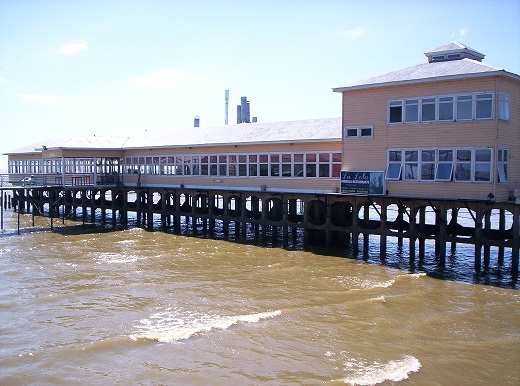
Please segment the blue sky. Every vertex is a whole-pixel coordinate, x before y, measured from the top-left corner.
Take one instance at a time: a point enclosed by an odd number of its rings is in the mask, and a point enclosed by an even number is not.
[[[186,1],[148,0],[0,0],[0,153],[50,138],[74,135],[130,135],[146,131],[177,130],[193,127],[194,116],[200,116],[202,126],[224,125],[225,90],[230,89],[229,122],[236,123],[236,108],[241,96],[247,96],[251,104],[251,115],[262,121],[272,121],[341,116],[341,96],[330,89],[354,81],[423,62],[424,52],[456,40],[486,54],[484,62],[520,75],[520,0],[355,1],[343,0]],[[7,159],[1,156],[0,169],[5,169]]]

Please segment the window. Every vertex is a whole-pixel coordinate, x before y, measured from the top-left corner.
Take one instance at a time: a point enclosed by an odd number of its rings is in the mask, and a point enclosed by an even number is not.
[[[258,156],[256,155],[249,155],[249,176],[257,176],[258,174],[258,167],[257,162]]]
[[[500,91],[499,96],[499,119],[509,121],[510,119],[510,95],[506,93]]]
[[[304,177],[304,155],[302,154],[294,154],[294,177]]]
[[[316,177],[316,154],[312,153],[308,154],[307,153],[305,157],[306,161],[306,177]]]
[[[471,177],[471,150],[456,150],[456,160],[455,179],[458,181],[470,181]]]
[[[392,123],[402,123],[403,119],[403,102],[399,100],[397,101],[390,101],[389,106],[389,122]]]
[[[435,176],[435,150],[421,150],[421,180],[434,180]]]
[[[388,158],[386,179],[395,180],[422,181],[426,182],[435,181],[449,181],[492,182],[492,148],[463,148],[461,149],[397,149],[388,151]],[[497,157],[497,167],[500,181],[506,181],[508,168],[507,159],[508,153],[506,148]]]
[[[388,163],[386,175],[386,179],[393,180],[399,180],[401,175],[402,161],[402,151],[389,151],[388,159]]]
[[[453,119],[453,97],[440,97],[439,100],[439,121],[452,121]]]
[[[418,175],[418,152],[417,150],[414,150],[410,151],[405,151],[405,163],[404,178],[407,180],[417,180],[419,176]]]
[[[498,149],[497,160],[497,166],[498,182],[500,183],[504,183],[508,182],[509,158],[509,149],[505,148],[500,148]]]
[[[457,102],[456,106],[457,110],[457,120],[468,120],[472,119],[472,96],[470,95],[463,95],[461,96],[457,96]]]
[[[330,177],[330,153],[319,153],[318,158],[319,163],[318,166],[319,173],[319,177]]]
[[[413,99],[409,100],[405,100],[405,122],[409,123],[414,122],[418,122],[419,118],[419,100],[417,99]]]
[[[332,177],[339,178],[341,173],[342,159],[342,154],[340,153],[332,153]]]
[[[492,119],[492,93],[487,93],[485,94],[476,94],[476,119]]]
[[[280,168],[279,161],[280,157],[279,154],[271,154],[270,157],[270,161],[271,171],[270,175],[274,177],[279,177],[280,175]]]
[[[388,124],[405,123],[414,123],[445,122],[473,120],[484,120],[493,119],[494,103],[494,93],[477,93],[456,95],[436,96],[409,99],[395,100],[388,101]],[[499,115],[505,117],[509,117],[509,97],[505,93],[501,98]],[[346,138],[361,136],[353,127],[347,127],[345,134]]]
[[[269,175],[269,171],[268,156],[267,154],[262,154],[259,156],[260,166],[260,176],[267,176]]]
[[[282,177],[291,177],[292,175],[292,168],[291,161],[292,157],[291,154],[282,154]]]
[[[436,100],[435,98],[425,98],[421,100],[421,121],[423,122],[427,122],[434,121],[436,116],[435,112]]]
[[[361,127],[345,127],[345,138],[349,139],[352,138],[372,138],[373,136],[373,126],[365,126]]]
[[[438,152],[438,162],[436,170],[436,174],[435,179],[441,181],[451,181],[452,177],[453,169],[453,150],[444,150],[440,149]]]
[[[247,176],[247,155],[239,155],[238,159],[239,163],[239,176]]]
[[[491,149],[475,149],[475,164],[474,181],[483,181],[487,182],[491,181]]]

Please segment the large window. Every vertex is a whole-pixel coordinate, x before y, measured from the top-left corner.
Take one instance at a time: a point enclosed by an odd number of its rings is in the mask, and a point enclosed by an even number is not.
[[[486,120],[493,119],[493,112],[494,100],[493,93],[475,93],[469,94],[438,96],[393,100],[388,102],[388,124],[409,123],[418,123],[478,120]],[[508,116],[509,108],[507,94],[501,93],[501,116]],[[346,132],[346,137],[354,136],[354,130]]]
[[[492,182],[492,148],[460,148],[458,149],[392,149],[388,150],[386,180],[429,181],[453,181],[486,182]],[[499,178],[501,182],[500,174],[507,179],[507,149],[502,149],[498,158]],[[505,158],[502,165],[499,164]]]

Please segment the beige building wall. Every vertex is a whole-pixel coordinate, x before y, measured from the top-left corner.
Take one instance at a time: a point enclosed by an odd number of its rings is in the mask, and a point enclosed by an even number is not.
[[[385,171],[387,164],[387,150],[395,148],[481,147],[495,147],[507,145],[511,147],[511,165],[508,184],[471,182],[405,181],[386,181],[386,188],[392,196],[400,196],[442,198],[487,199],[488,193],[493,193],[497,200],[507,200],[515,185],[520,181],[519,168],[516,163],[520,155],[518,147],[520,139],[519,94],[519,82],[501,77],[484,77],[466,79],[354,90],[343,92],[343,126],[373,126],[373,138],[361,138],[343,139],[343,170],[364,171]],[[439,123],[441,122],[413,124],[388,124],[387,111],[388,100],[409,98],[472,93],[477,92],[491,92],[495,93],[494,120]],[[498,122],[498,91],[505,91],[511,95],[511,122]],[[493,170],[494,180],[498,178]]]

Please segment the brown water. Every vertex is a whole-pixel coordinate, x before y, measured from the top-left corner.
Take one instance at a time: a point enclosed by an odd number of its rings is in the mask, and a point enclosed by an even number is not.
[[[454,280],[441,280],[411,268],[401,269],[375,264],[377,258],[369,256],[365,260],[336,257],[313,252],[192,237],[163,232],[150,232],[139,228],[119,229],[85,227],[68,222],[50,233],[48,218],[36,218],[37,231],[29,228],[16,235],[16,215],[8,211],[0,241],[0,385],[254,385],[341,385],[401,384],[406,385],[519,385],[520,381],[520,292],[503,270],[497,267],[486,280],[471,273],[472,260],[461,247],[446,265],[458,263]],[[389,247],[388,265],[407,260],[397,248]],[[22,227],[30,227],[31,217],[22,215]],[[498,285],[474,284],[484,280]]]

